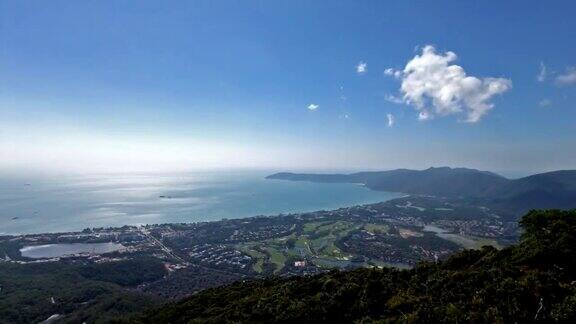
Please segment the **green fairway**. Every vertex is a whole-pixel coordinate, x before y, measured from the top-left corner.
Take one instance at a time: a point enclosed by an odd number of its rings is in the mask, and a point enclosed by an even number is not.
[[[275,248],[271,247],[266,247],[265,249],[269,256],[271,262],[276,266],[275,273],[279,272],[284,267],[286,260],[286,256]]]
[[[388,233],[389,229],[389,226],[384,224],[375,224],[369,223],[364,225],[364,229],[369,232],[374,234],[381,233]]]
[[[336,244],[338,240],[348,235],[351,231],[358,230],[364,230],[374,234],[379,233],[387,233],[389,229],[388,225],[371,223],[355,223],[347,221],[322,221],[318,222],[312,222],[303,224],[301,233],[294,232],[286,236],[258,242],[245,243],[238,246],[240,250],[254,258],[253,270],[259,273],[264,272],[264,264],[267,262],[274,264],[274,273],[279,273],[284,268],[288,258],[309,258],[311,261],[319,266],[329,268],[348,264],[349,260],[355,256],[344,253]],[[291,240],[291,244],[287,244],[288,240]]]
[[[239,245],[241,246],[238,246],[239,250],[243,252],[256,259],[256,261],[252,267],[254,271],[258,273],[262,273],[263,271],[263,266],[264,262],[267,258],[267,255],[261,252],[257,251],[250,246],[243,245]]]

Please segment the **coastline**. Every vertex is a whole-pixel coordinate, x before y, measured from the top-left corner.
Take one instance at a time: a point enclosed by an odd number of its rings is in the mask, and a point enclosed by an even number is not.
[[[88,227],[115,227],[151,224],[211,221],[252,217],[258,215],[276,215],[284,213],[309,212],[383,201],[399,197],[397,193],[375,192],[363,187],[350,184],[330,184],[296,183],[284,181],[272,181],[264,179],[264,173],[240,173],[231,175],[205,174],[135,175],[78,177],[53,182],[46,180],[33,186],[18,186],[16,181],[3,186],[0,181],[0,197],[12,197],[8,204],[0,205],[0,235],[23,235],[27,234],[73,232],[80,231]]]

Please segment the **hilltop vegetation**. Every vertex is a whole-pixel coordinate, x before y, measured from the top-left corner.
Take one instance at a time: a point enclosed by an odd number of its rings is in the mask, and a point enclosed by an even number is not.
[[[519,244],[500,250],[486,246],[479,250],[465,250],[439,263],[422,263],[412,270],[382,269],[361,269],[345,272],[334,271],[311,277],[275,278],[237,283],[224,287],[206,290],[185,300],[155,309],[134,320],[139,323],[224,322],[262,323],[267,322],[403,322],[407,323],[428,322],[524,323],[537,321],[554,322],[576,322],[576,210],[568,211],[530,211],[521,221],[524,232]]]
[[[43,263],[23,265],[7,263],[0,263],[0,323],[37,323],[57,314],[67,314],[65,321],[72,323],[91,322],[103,322],[138,312],[148,307],[159,304],[159,300],[150,296],[128,290],[146,281],[160,279],[166,274],[163,264],[158,260],[149,258],[136,259],[103,264],[89,265],[57,263]]]

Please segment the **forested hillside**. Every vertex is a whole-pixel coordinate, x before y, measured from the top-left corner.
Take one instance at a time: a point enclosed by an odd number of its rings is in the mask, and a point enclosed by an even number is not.
[[[531,209],[563,208],[562,209],[576,208],[576,170],[562,170],[537,174],[517,179],[508,179],[491,172],[465,168],[434,167],[423,170],[400,169],[387,171],[361,172],[350,174],[310,174],[278,173],[268,176],[267,179],[337,183],[360,183],[373,190],[399,192],[410,194],[466,199],[471,202],[492,207],[501,211],[510,212],[518,217]]]
[[[346,272],[331,272],[312,277],[274,278],[259,281],[241,282],[225,287],[206,290],[183,301],[151,310],[133,321],[143,323],[216,322],[268,323],[273,322],[285,323],[300,322],[312,323],[327,322],[401,322],[410,323],[433,322],[456,323],[462,322],[485,323],[576,322],[576,210],[568,211],[530,211],[521,221],[524,232],[519,244],[502,250],[486,247],[479,250],[466,250],[438,263],[423,263],[411,270],[381,269],[362,269]]]
[[[109,263],[88,265],[61,263],[41,263],[24,265],[0,262],[0,323],[38,323],[50,317],[58,318],[58,322],[80,323],[106,322],[136,313],[153,305],[157,305],[162,301],[153,296],[140,293],[132,290],[141,283],[162,278],[165,274],[164,266],[160,261],[150,257]]]

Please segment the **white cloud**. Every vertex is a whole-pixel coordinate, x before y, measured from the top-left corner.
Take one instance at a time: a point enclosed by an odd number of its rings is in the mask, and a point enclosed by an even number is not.
[[[556,82],[560,85],[565,85],[576,84],[576,67],[567,67],[565,73],[557,76],[556,78]]]
[[[307,108],[308,109],[312,111],[314,111],[318,109],[319,107],[319,105],[311,103],[311,104],[308,105]]]
[[[397,78],[400,78],[402,74],[402,72],[394,69],[392,68],[387,68],[384,72],[384,74],[389,76],[393,76]]]
[[[540,107],[547,107],[551,105],[552,103],[553,102],[549,99],[544,99],[540,101],[539,104]]]
[[[367,64],[363,62],[360,62],[356,67],[356,72],[359,74],[363,74],[367,72]]]
[[[431,117],[429,113],[425,111],[421,111],[420,113],[419,111],[418,118],[419,120],[423,121],[431,119]]]
[[[403,99],[393,95],[389,94],[388,93],[385,97],[385,100],[389,102],[397,104],[401,104],[404,103]]]
[[[389,113],[388,115],[387,113],[387,126],[390,127],[394,126],[395,122],[395,120],[394,115],[393,115]]]
[[[546,65],[542,62],[540,62],[540,68],[539,73],[537,77],[537,81],[542,82],[543,82],[546,80],[547,76],[547,69]]]
[[[384,72],[401,80],[401,90],[403,102],[413,106],[419,111],[419,120],[426,120],[431,119],[436,116],[443,116],[456,114],[465,116],[464,120],[468,122],[477,122],[489,111],[495,106],[490,101],[494,96],[508,91],[512,86],[511,80],[502,78],[479,78],[472,76],[468,76],[462,67],[451,63],[457,59],[456,53],[450,52],[437,54],[433,46],[428,45],[423,48],[421,55],[417,55],[407,63],[403,71],[399,71],[392,69],[388,69]]]

